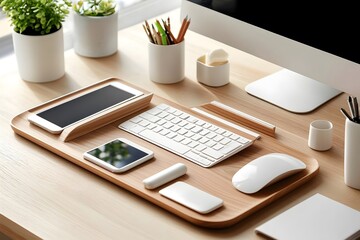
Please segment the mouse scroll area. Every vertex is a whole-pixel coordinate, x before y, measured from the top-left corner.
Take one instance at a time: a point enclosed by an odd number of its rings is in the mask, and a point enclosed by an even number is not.
[[[286,154],[278,153],[272,153],[260,157],[250,162],[238,170],[234,175],[232,179],[232,183],[235,188],[244,193],[251,194],[257,192],[263,188],[298,172],[306,169],[306,165],[300,160],[296,158]]]

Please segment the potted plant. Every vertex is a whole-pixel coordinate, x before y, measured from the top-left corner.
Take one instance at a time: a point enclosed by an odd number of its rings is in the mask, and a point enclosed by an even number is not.
[[[46,82],[55,80],[60,78],[65,74],[64,61],[64,48],[62,23],[69,12],[69,7],[71,7],[71,0],[28,0],[24,1],[16,0],[0,0],[0,6],[5,14],[9,17],[13,28],[13,34],[12,34],[15,53],[18,65],[19,74],[23,80],[34,82]]]
[[[113,0],[79,0],[73,4],[74,16],[74,49],[77,54],[87,57],[103,57],[111,55],[117,52],[117,45],[118,40],[117,36],[118,28],[118,4]]]

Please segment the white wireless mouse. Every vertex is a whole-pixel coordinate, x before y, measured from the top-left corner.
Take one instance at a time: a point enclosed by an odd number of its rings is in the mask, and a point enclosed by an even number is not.
[[[238,170],[234,175],[232,179],[232,183],[235,188],[244,193],[251,194],[256,192],[267,186],[272,184],[280,180],[296,173],[302,170],[306,169],[306,165],[300,160],[296,158],[286,154],[278,153],[272,153],[260,157],[250,162]]]

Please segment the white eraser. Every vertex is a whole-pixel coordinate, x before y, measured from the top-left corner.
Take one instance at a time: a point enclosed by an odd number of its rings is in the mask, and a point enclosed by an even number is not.
[[[226,63],[228,60],[228,53],[222,49],[216,49],[206,54],[205,63],[209,65],[215,65],[223,63]]]
[[[184,164],[180,163],[177,163],[168,168],[165,169],[143,180],[143,181],[145,188],[150,189],[154,189],[177,178],[183,175],[187,172],[187,168]]]

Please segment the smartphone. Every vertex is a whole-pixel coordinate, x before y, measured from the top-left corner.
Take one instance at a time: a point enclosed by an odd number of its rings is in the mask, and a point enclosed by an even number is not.
[[[64,128],[69,126],[89,117],[135,98],[143,94],[142,92],[120,83],[114,82],[100,88],[58,105],[39,113],[29,115],[28,120],[32,123],[54,134],[60,134]]]
[[[105,144],[88,151],[83,154],[84,159],[92,162],[112,172],[119,173],[124,172],[146,161],[151,159],[154,155],[152,151],[141,146],[126,139],[122,138],[118,138]]]

